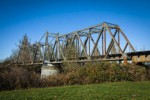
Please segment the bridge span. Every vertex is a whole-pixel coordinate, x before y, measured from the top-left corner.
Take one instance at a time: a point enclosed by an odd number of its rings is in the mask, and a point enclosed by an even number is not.
[[[85,62],[92,61],[92,62],[99,61],[122,61],[126,62],[127,61],[131,61],[135,63],[142,62],[150,62],[150,50],[144,51],[136,51],[119,25],[103,22],[103,23],[93,26],[65,34],[54,33],[46,32],[37,43],[32,44],[30,47],[30,53],[31,59],[29,63],[36,64],[41,64],[46,61],[48,61],[53,64],[60,64],[65,61],[70,62],[77,62],[77,63],[81,62]],[[20,49],[18,60],[19,63],[22,63],[20,59],[21,55],[24,50],[25,49]]]

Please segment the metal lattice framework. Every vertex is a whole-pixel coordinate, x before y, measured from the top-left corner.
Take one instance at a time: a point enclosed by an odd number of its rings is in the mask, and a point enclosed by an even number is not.
[[[128,56],[126,52],[128,47],[130,50],[130,52],[135,52],[135,50],[128,39],[124,33],[118,25],[104,22],[104,23],[93,26],[83,29],[79,30],[66,34],[61,35],[58,33],[52,33],[46,32],[42,37],[38,43],[33,44],[34,56],[34,60],[35,62],[40,61],[45,61],[47,60],[51,62],[70,61],[78,61],[76,62],[84,61],[88,61],[111,60],[119,60],[128,59],[131,57],[129,56]],[[45,40],[43,43],[41,42],[44,38]]]

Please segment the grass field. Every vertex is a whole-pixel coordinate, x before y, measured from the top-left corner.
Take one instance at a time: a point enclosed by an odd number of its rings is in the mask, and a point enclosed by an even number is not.
[[[34,100],[36,99],[41,100],[45,99],[46,100],[84,100],[93,100],[98,99],[96,100],[104,99],[108,100],[125,99],[133,100],[137,99],[142,100],[150,100],[150,81],[146,81],[142,82],[123,82],[105,83],[100,84],[82,85],[78,85],[70,86],[58,87],[42,88],[34,89],[22,90],[8,91],[4,91],[0,92],[0,100]]]

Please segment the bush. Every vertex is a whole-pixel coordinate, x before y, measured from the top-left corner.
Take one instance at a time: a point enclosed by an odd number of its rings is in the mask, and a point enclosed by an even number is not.
[[[8,67],[7,70],[5,70],[1,71],[0,76],[0,90],[7,90],[20,89],[20,88],[24,89],[32,87],[39,87],[41,85],[40,82],[40,75],[35,74],[34,72],[30,72],[20,67]]]
[[[142,67],[137,65],[129,64],[125,65],[116,63],[115,62],[111,63],[107,62],[95,62],[93,63],[89,62],[84,64],[66,63],[63,63],[62,70],[64,72],[57,75],[41,78],[41,76],[33,71],[32,69],[24,67],[19,67],[15,66],[11,67],[10,66],[0,67],[0,90],[4,90],[23,89],[40,87],[44,87],[61,86],[66,85],[85,84],[98,83],[107,82],[126,81],[138,81],[147,80],[146,70],[145,67]]]
[[[65,68],[64,68],[67,73],[70,73],[66,76],[70,75],[70,81],[75,81],[74,85],[75,84],[84,84],[95,83],[99,83],[107,81],[111,82],[118,81],[137,81],[146,80],[146,69],[143,67],[136,65],[131,64],[123,65],[113,62],[115,63],[103,62],[97,62],[95,63],[87,63],[81,67],[73,64],[65,64]],[[71,72],[71,76],[70,74]]]

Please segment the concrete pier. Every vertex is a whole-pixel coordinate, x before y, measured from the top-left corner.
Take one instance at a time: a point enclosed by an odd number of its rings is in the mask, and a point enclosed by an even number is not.
[[[59,73],[60,72],[59,68],[49,63],[44,63],[42,67],[41,68],[41,76],[44,77],[55,75]]]

